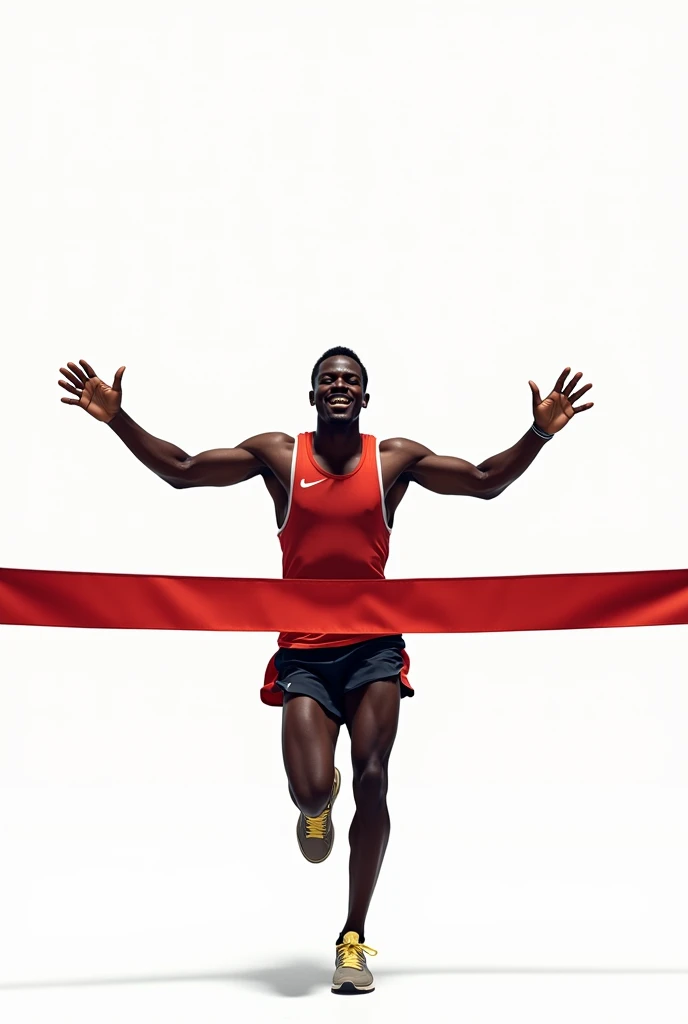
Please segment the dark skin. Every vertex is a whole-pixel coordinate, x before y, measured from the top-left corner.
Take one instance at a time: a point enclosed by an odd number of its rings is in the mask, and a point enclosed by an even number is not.
[[[260,475],[273,500],[278,528],[286,516],[294,438],[279,432],[259,434],[232,448],[213,449],[193,456],[145,431],[121,409],[123,366],[118,369],[111,387],[105,384],[85,360],[60,368],[65,379],[58,382],[73,398],[63,397],[62,402],[81,407],[97,420],[107,423],[139,460],[174,488],[233,485]],[[350,829],[350,883],[348,916],[342,931],[357,931],[363,942],[365,920],[389,837],[389,818],[386,800],[389,760],[397,729],[400,695],[398,677],[373,682],[348,695],[344,721],[351,738],[356,811]],[[391,527],[397,508],[412,482],[438,494],[494,499],[527,470],[546,442],[529,429],[512,447],[475,465],[457,457],[437,455],[421,443],[397,436],[380,442],[380,453],[387,517]],[[286,695],[283,714],[283,754],[292,799],[306,816],[320,815],[329,801],[334,775],[334,755],[340,724],[309,696]],[[369,403],[358,362],[341,354],[322,361],[309,399],[318,414],[313,449],[317,461],[326,472],[343,476],[356,469],[362,450],[358,416]],[[534,422],[543,431],[554,435],[594,403],[575,404],[593,385],[581,385],[581,372],[569,377],[571,367],[566,367],[545,399],[530,380]],[[335,395],[346,398],[346,404],[334,404]]]

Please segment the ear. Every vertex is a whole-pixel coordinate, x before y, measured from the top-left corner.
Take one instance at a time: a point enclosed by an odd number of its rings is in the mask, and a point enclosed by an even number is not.
[[[315,406],[315,395],[314,391],[311,390],[309,393],[309,401],[311,406]]]
[[[362,408],[367,408],[369,403],[370,398],[369,394],[366,393],[363,397],[362,404]]]

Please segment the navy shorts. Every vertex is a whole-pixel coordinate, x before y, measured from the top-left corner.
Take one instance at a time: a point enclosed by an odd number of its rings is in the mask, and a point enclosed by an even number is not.
[[[275,684],[287,694],[307,695],[315,699],[330,713],[340,719],[344,717],[344,706],[345,694],[371,682],[399,676],[403,666],[402,653],[406,645],[401,635],[373,638],[346,646],[307,649],[299,648],[280,648],[275,657],[275,664],[279,675]],[[401,686],[402,696],[406,695],[407,687]]]

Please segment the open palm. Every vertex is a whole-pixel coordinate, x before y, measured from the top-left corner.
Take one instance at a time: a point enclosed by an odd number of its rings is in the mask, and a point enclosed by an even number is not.
[[[120,367],[116,372],[112,387],[105,384],[86,361],[80,360],[78,365],[69,361],[66,367],[61,367],[60,371],[66,379],[58,381],[59,385],[76,397],[72,398],[62,397],[61,402],[79,406],[100,422],[109,422],[120,410],[122,393],[121,382],[125,367]]]
[[[582,377],[582,372],[576,372],[568,383],[565,382],[572,368],[566,367],[560,375],[551,393],[543,400],[537,386],[533,381],[529,381],[530,386],[533,397],[533,413],[536,426],[547,433],[554,434],[560,430],[577,414],[593,407],[594,403],[590,401],[574,408],[574,403],[584,394],[592,388],[593,384],[589,383],[574,391]]]

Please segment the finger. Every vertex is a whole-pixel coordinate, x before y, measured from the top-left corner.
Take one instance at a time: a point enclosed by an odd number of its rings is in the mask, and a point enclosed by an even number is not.
[[[572,378],[570,382],[566,385],[564,389],[563,394],[568,398],[575,386],[579,383],[582,376],[582,372],[577,372]]]
[[[68,362],[67,366],[73,371],[82,383],[86,383],[88,379],[84,371],[76,364],[72,362]]]
[[[89,378],[98,376],[93,369],[84,359],[79,360],[80,364],[84,369]]]
[[[589,383],[577,391],[573,394],[569,396],[569,400],[571,404],[572,404],[585,393],[590,390],[593,385]]]
[[[63,397],[61,399],[62,404],[63,403],[73,405],[79,405],[81,404],[79,400]]]
[[[121,393],[121,382],[123,374],[126,368],[127,367],[123,366],[116,371],[115,376],[113,382],[113,390],[117,391]]]
[[[578,407],[573,409],[574,414],[586,411],[594,406],[594,402],[590,402]]]
[[[533,381],[529,381],[529,385],[531,389],[533,396],[533,400],[535,405],[539,405],[542,401],[539,390],[537,386]]]
[[[70,393],[79,397],[81,393],[73,386],[65,381],[59,380],[57,383]]]
[[[566,367],[560,375],[557,381],[554,386],[553,390],[557,392],[561,393],[565,381],[571,369],[570,367]]]
[[[67,369],[61,366],[60,371],[65,377],[69,381],[75,386],[79,388],[83,387],[82,381]]]

